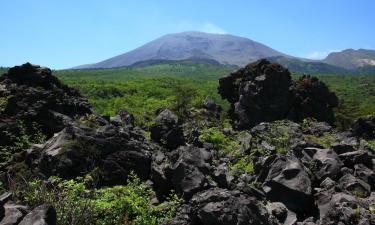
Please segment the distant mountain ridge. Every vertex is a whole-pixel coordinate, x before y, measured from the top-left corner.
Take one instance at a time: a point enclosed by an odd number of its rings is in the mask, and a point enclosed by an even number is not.
[[[151,64],[174,63],[178,61],[201,62],[212,64],[218,64],[241,67],[249,63],[263,58],[267,58],[271,61],[279,63],[287,67],[293,72],[349,74],[359,71],[362,73],[374,73],[375,69],[375,51],[363,49],[356,50],[350,49],[329,54],[324,60],[313,60],[295,57],[283,53],[273,49],[265,45],[247,38],[235,36],[227,34],[215,34],[199,32],[184,32],[180,33],[167,34],[144,45],[131,51],[97,63],[84,65],[72,69],[100,69],[126,67],[137,67],[146,66]]]
[[[340,52],[334,52],[329,54],[323,61],[324,62],[328,64],[348,69],[355,69],[360,67],[371,66],[375,66],[375,51],[373,50],[361,49],[356,50],[352,49],[347,49]]]

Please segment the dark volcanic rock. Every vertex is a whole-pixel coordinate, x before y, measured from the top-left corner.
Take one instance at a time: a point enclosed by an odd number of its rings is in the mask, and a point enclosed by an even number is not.
[[[5,74],[0,77],[0,97],[6,99],[4,109],[0,114],[0,145],[12,145],[13,143],[9,134],[13,134],[18,135],[20,131],[18,126],[21,122],[26,127],[26,131],[31,134],[36,132],[34,124],[38,125],[44,134],[50,137],[54,133],[63,129],[66,124],[65,117],[73,118],[82,116],[91,112],[91,107],[86,98],[82,97],[77,90],[70,88],[63,84],[55,77],[51,73],[50,69],[32,65],[28,63],[21,66],[17,66],[12,68]]]
[[[189,205],[183,205],[182,208],[176,217],[164,223],[166,225],[175,225],[179,224],[192,225],[265,225],[278,224],[275,218],[272,218],[268,213],[264,205],[255,198],[247,195],[238,191],[233,191],[215,188],[216,189],[211,189],[198,193],[190,200]]]
[[[199,191],[208,186],[208,181],[206,177],[211,168],[209,163],[212,157],[210,152],[204,149],[191,146],[181,146],[176,150],[172,152],[171,157],[171,165],[168,167],[166,172],[172,183],[174,188],[178,194],[182,195],[186,199],[190,198],[193,194]]]
[[[326,85],[317,78],[315,77],[304,75],[299,80],[295,81],[290,89],[290,109],[288,114],[288,118],[296,121],[300,121],[307,117],[312,117],[320,121],[324,121],[330,123],[334,123],[334,117],[333,113],[332,108],[338,106],[338,99],[334,93],[329,91]]]
[[[231,104],[230,116],[234,119],[236,127],[243,129],[257,124],[261,122],[272,121],[285,118],[289,105],[288,101],[289,89],[291,82],[290,74],[288,70],[277,64],[272,64],[265,60],[260,60],[260,61],[250,64],[243,68],[242,68],[219,80],[219,92],[223,98],[227,99]]]
[[[263,189],[266,194],[268,199],[272,201],[282,202],[284,204],[291,210],[295,212],[305,213],[312,210],[313,206],[312,190],[312,186],[310,178],[297,158],[291,157],[280,156],[272,162],[267,176],[263,185]]]
[[[157,147],[150,143],[139,133],[135,130],[121,128],[111,125],[106,125],[96,130],[71,124],[42,145],[34,145],[28,152],[26,160],[29,166],[40,171],[45,176],[56,175],[66,178],[70,178],[91,172],[96,166],[99,170],[100,182],[105,185],[126,183],[127,177],[132,170],[142,179],[148,179],[151,165],[151,153]]]
[[[372,117],[364,118],[359,118],[352,126],[352,131],[353,135],[362,137],[367,138],[374,139],[375,137],[375,116],[370,116]]]
[[[155,141],[170,149],[174,149],[179,146],[184,144],[184,137],[183,133],[182,128],[179,123],[178,117],[169,110],[165,109],[156,117],[155,121],[155,125],[154,125],[150,128],[151,134],[151,138]]]
[[[219,93],[223,98],[228,100],[231,104],[230,116],[232,117],[235,126],[239,129],[245,129],[261,122],[273,121],[288,118],[296,121],[300,121],[307,117],[313,117],[320,121],[333,122],[333,118],[332,107],[338,106],[338,100],[334,93],[330,92],[324,84],[315,77],[305,76],[294,82],[291,81],[290,71],[278,64],[271,63],[266,60],[259,60],[244,67],[219,80]]]

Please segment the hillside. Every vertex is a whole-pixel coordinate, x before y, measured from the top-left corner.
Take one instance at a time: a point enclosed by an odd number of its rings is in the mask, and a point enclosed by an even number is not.
[[[340,52],[334,52],[329,54],[323,61],[324,62],[328,64],[348,69],[356,69],[360,67],[367,66],[375,66],[375,51],[373,50],[361,49],[356,50],[352,49],[347,49]]]
[[[198,32],[184,32],[182,33],[168,34],[146,44],[127,53],[93,64],[79,66],[75,68],[109,68],[130,66],[135,63],[142,61],[161,59],[172,60],[197,59],[205,59],[214,60],[225,65],[233,65],[242,66],[251,61],[273,56],[285,56],[285,54],[279,52],[269,47],[246,38],[224,34],[214,34]]]

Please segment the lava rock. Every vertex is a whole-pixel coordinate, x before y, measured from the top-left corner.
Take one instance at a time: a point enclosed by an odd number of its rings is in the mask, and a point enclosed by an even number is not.
[[[332,108],[338,106],[338,99],[334,93],[329,91],[326,85],[317,78],[307,75],[305,75],[296,81],[295,81],[290,89],[290,110],[288,114],[288,117],[296,121],[300,121],[305,118],[310,117],[314,118],[319,121],[327,122],[332,124],[334,121],[334,117],[333,113]]]
[[[125,110],[118,110],[116,116],[110,118],[111,123],[112,123],[117,126],[134,126],[134,122],[135,122],[134,116]]]
[[[375,116],[369,116],[371,117],[363,118],[359,118],[352,126],[352,132],[354,136],[364,137],[365,138],[374,139],[375,137]]]
[[[289,90],[291,83],[291,77],[289,71],[280,65],[270,63],[266,60],[260,60],[236,71],[225,77],[219,79],[219,93],[223,98],[228,100],[231,104],[230,116],[234,119],[235,126],[240,129],[244,129],[257,124],[261,122],[272,121],[284,118],[289,106],[288,100]]]
[[[329,149],[325,149],[313,148],[309,147],[304,149],[303,152],[304,157],[302,159],[317,179],[319,181],[321,181],[328,177],[335,180],[340,176],[340,171],[343,165],[339,157],[333,150]]]
[[[136,130],[120,128],[112,125],[108,125],[95,129],[80,126],[72,124],[56,134],[43,145],[34,145],[31,149],[27,150],[26,162],[30,167],[39,171],[47,177],[52,175],[56,175],[65,178],[72,178],[89,173],[96,168],[102,185],[109,185],[122,184],[126,183],[129,173],[133,171],[143,180],[148,180],[151,166],[151,154],[158,147],[149,142]]]
[[[50,138],[55,133],[60,131],[64,128],[66,120],[63,118],[77,118],[92,113],[91,107],[86,98],[80,95],[78,91],[63,84],[52,74],[50,69],[37,66],[28,63],[21,66],[17,66],[9,69],[8,72],[0,77],[0,96],[7,99],[3,110],[0,114],[0,145],[14,145],[14,141],[10,136],[20,134],[20,126],[23,125],[27,134],[33,134],[37,132],[36,129],[40,129],[43,134]],[[67,117],[61,116],[56,114],[64,115]]]
[[[182,196],[186,199],[188,199],[195,193],[207,187],[208,185],[208,181],[206,176],[211,169],[209,162],[210,163],[212,157],[210,152],[202,148],[198,148],[193,146],[182,146],[172,152],[171,159],[171,163],[166,172],[172,183],[176,191],[176,193]]]
[[[224,77],[219,79],[219,94],[231,103],[231,108],[229,113],[237,129],[246,129],[262,122],[268,122],[287,118],[296,121],[300,121],[308,117],[312,117],[320,121],[324,121],[329,123],[333,123],[333,115],[332,108],[338,106],[338,100],[335,94],[329,91],[325,84],[314,77],[308,76],[304,76],[292,83],[290,72],[285,68],[278,64],[272,63],[264,59],[250,64]]]
[[[156,117],[155,121],[155,125],[150,127],[151,136],[152,140],[153,140],[169,149],[174,149],[179,146],[184,144],[184,138],[183,131],[179,122],[178,117],[169,110],[165,109]]]
[[[284,156],[280,156],[273,161],[267,176],[263,185],[263,189],[266,194],[267,198],[272,201],[282,202],[289,209],[295,212],[300,213],[304,213],[312,210],[313,206],[312,190],[312,186],[310,178],[297,158]]]
[[[166,225],[176,224],[203,225],[265,225],[278,224],[276,220],[268,214],[265,206],[259,201],[252,197],[238,191],[233,191],[217,188],[215,188],[200,192],[193,196],[188,205],[183,205],[182,213],[178,213],[176,217],[164,223]]]

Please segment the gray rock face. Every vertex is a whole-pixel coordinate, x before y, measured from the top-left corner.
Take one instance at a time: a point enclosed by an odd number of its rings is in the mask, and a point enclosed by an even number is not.
[[[19,224],[19,223],[26,214],[27,212],[27,206],[17,205],[11,202],[7,202],[3,206],[5,210],[4,215],[0,222],[0,225],[15,225]]]
[[[39,206],[34,209],[23,218],[19,225],[56,225],[56,212],[54,208],[50,205],[46,204]]]
[[[328,177],[335,180],[339,177],[341,169],[343,165],[339,157],[333,150],[329,149],[322,149],[314,148],[308,147],[310,148],[306,148],[302,151],[303,153],[303,157],[302,159],[305,163],[311,169],[318,181],[322,181]]]
[[[263,189],[266,194],[268,199],[272,201],[276,201],[281,202],[287,206],[290,209],[296,212],[304,211],[312,207],[312,190],[311,181],[308,175],[305,171],[303,167],[297,158],[289,158],[282,156],[274,161],[271,166],[266,179],[263,185]]]
[[[251,61],[252,61],[273,56],[286,56],[262,44],[256,42],[249,39],[230,35],[204,33],[200,32],[182,32],[184,33],[169,34],[159,38],[140,47],[127,53],[111,58],[95,64],[81,66],[76,68],[108,68],[129,66],[135,63],[148,60],[156,60],[160,59],[169,60],[198,59],[214,60],[222,64],[237,65],[242,66]]]
[[[190,201],[189,205],[184,207],[183,212],[164,224],[169,225],[175,224],[206,225],[265,225],[278,224],[276,220],[269,215],[264,205],[253,197],[247,195],[237,191],[231,191],[224,189],[214,188],[216,189],[210,189],[196,194]]]
[[[190,147],[186,147],[182,146],[173,152],[171,158],[171,164],[167,171],[167,175],[170,179],[177,193],[181,194],[185,198],[189,198],[195,193],[203,189],[208,183],[206,175],[210,170],[210,166],[211,156],[210,152],[202,148]]]

